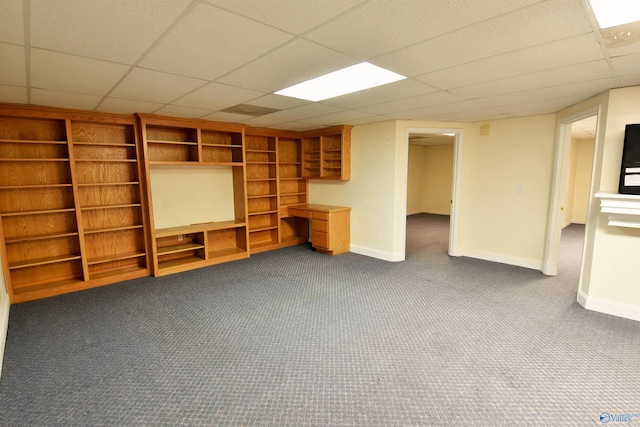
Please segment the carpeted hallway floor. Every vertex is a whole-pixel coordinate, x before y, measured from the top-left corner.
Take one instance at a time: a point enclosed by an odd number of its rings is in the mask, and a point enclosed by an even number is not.
[[[640,413],[640,323],[584,310],[576,302],[582,227],[572,225],[564,231],[560,275],[549,278],[536,271],[472,259],[447,257],[448,217],[418,215],[408,218],[407,261],[390,263],[350,253],[334,257],[317,254],[304,245],[256,255],[250,259],[161,278],[146,278],[82,292],[13,306],[0,388],[0,426],[108,426],[209,425],[213,426],[298,425],[322,426],[529,425],[600,425],[600,414]],[[640,425],[640,415],[630,421]]]

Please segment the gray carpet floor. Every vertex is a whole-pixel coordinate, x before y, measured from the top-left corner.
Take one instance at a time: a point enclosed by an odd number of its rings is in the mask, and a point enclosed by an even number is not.
[[[408,218],[407,261],[390,263],[350,253],[334,257],[318,254],[305,245],[254,255],[249,259],[161,278],[145,278],[91,290],[12,306],[0,391],[0,426],[159,426],[190,425],[255,426],[273,425],[346,426],[602,425],[599,416],[632,414],[631,425],[640,425],[640,323],[585,310],[575,303],[583,228],[575,225],[564,230],[560,274],[549,278],[536,271],[472,259],[447,257],[448,217],[417,215]]]

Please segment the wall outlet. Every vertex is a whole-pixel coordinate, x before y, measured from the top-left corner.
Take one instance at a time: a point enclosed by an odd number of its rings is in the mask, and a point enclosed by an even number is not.
[[[179,241],[183,241],[184,236],[181,234],[177,236],[177,240]]]
[[[518,185],[517,188],[517,194],[524,194],[524,189],[522,185]]]

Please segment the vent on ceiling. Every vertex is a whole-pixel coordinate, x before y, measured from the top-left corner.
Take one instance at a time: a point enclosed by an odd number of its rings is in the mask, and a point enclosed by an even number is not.
[[[246,115],[256,117],[279,111],[281,110],[276,109],[246,104],[240,104],[220,111],[235,114]]]

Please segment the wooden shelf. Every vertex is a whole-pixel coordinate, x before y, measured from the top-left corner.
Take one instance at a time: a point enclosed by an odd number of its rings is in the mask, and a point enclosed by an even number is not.
[[[131,148],[135,148],[135,143],[123,142],[125,143],[117,142],[90,142],[78,141],[74,141],[73,145],[76,146],[99,146],[114,147]]]
[[[75,211],[75,208],[64,208],[62,209],[38,210],[29,211],[13,212],[5,212],[0,215],[2,217],[20,216],[27,215],[39,215],[56,213],[65,212],[71,212]]]
[[[0,158],[0,162],[23,162],[27,163],[40,162],[69,162],[69,158],[64,158],[60,157],[62,158]]]
[[[164,255],[183,252],[188,251],[204,248],[204,245],[191,242],[181,244],[163,247],[158,247],[158,255]]]
[[[81,187],[88,187],[105,186],[109,187],[114,186],[140,185],[140,181],[131,181],[129,182],[106,182],[84,183],[79,183],[78,186]]]
[[[141,207],[141,203],[134,203],[130,204],[124,204],[108,205],[86,206],[80,207],[84,211],[94,210],[111,209],[125,208],[136,207]]]
[[[72,187],[72,184],[68,183],[64,183],[60,184],[38,184],[7,186],[0,186],[0,190],[9,190],[30,189],[42,189],[53,188]]]
[[[72,255],[58,256],[50,257],[35,259],[31,259],[31,260],[12,263],[9,263],[9,269],[11,270],[42,265],[57,263],[68,261],[77,260],[81,259],[81,254],[74,254]]]
[[[78,158],[74,161],[79,162],[83,162],[104,163],[135,163],[138,161],[135,159],[86,159],[82,158],[78,159]]]
[[[158,140],[154,140],[148,139],[147,142],[151,144],[161,144],[176,145],[180,145],[197,146],[199,142],[195,141],[172,141]]]
[[[48,144],[67,145],[67,141],[62,141],[44,140],[22,139],[18,140],[14,139],[0,139],[0,143],[9,143],[32,144]]]
[[[156,237],[165,237],[183,234],[191,234],[199,232],[220,230],[238,228],[246,226],[246,223],[242,221],[223,221],[219,222],[212,222],[196,224],[160,229],[156,229],[155,232]]]
[[[88,265],[92,265],[116,261],[129,259],[133,258],[144,257],[146,252],[140,251],[132,252],[105,256],[93,258],[87,260]]]
[[[66,237],[77,236],[79,232],[66,232],[64,233],[51,233],[34,235],[24,236],[17,237],[5,238],[5,243],[9,244],[14,243],[30,241],[44,240],[62,238]]]
[[[126,230],[138,229],[142,229],[144,226],[141,224],[136,224],[138,225],[133,225],[117,227],[113,227],[97,229],[86,229],[84,230],[84,234],[88,234],[107,233]]]

